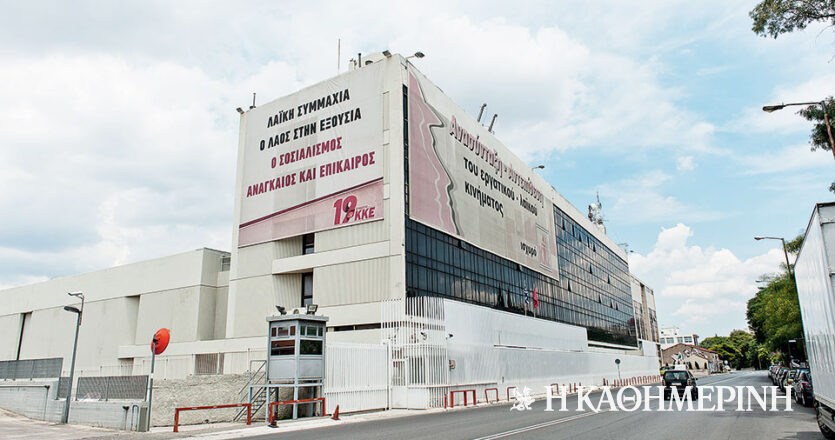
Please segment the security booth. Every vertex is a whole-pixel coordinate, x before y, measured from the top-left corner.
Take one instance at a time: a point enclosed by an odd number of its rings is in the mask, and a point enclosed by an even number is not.
[[[266,371],[267,385],[267,421],[281,407],[292,406],[292,419],[325,414],[324,392],[326,324],[328,317],[309,314],[293,314],[267,317],[269,327]]]

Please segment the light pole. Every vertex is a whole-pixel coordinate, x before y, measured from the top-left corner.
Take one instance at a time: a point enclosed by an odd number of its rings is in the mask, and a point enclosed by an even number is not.
[[[832,130],[827,111],[825,100],[818,102],[787,103],[783,103],[778,105],[767,105],[762,107],[762,110],[769,113],[782,109],[788,106],[797,106],[820,105],[824,114],[824,119],[830,143],[831,150],[835,158],[835,138],[833,138]]]
[[[794,277],[794,275],[790,265],[786,245],[785,239],[781,237],[759,236],[755,236],[754,239],[758,241],[765,239],[780,240],[782,243],[784,254],[785,260],[787,265],[787,269],[792,277]]]
[[[65,306],[64,310],[77,314],[77,321],[75,333],[71,366],[65,404],[62,416],[62,424],[68,424],[69,411],[71,399],[71,394],[74,376],[74,369],[76,357],[78,338],[79,331],[82,319],[84,304],[84,296],[82,292],[69,292],[68,295],[71,296],[81,298],[81,309],[73,306]]]

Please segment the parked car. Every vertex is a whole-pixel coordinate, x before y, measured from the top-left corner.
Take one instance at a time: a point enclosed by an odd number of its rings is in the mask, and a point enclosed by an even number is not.
[[[684,369],[665,370],[662,381],[662,385],[664,386],[664,399],[666,400],[671,398],[672,392],[676,392],[679,396],[683,396],[688,386],[692,387],[691,392],[691,396],[693,400],[698,399],[698,390],[696,386],[696,379],[691,372]]]
[[[795,401],[805,406],[810,406],[814,402],[814,398],[811,373],[809,370],[802,369],[799,370],[796,378],[793,383],[794,397]]]
[[[774,383],[775,383],[776,379],[776,375],[779,370],[782,367],[778,364],[774,364],[769,367],[768,372],[769,379]]]
[[[779,386],[781,390],[785,393],[790,395],[793,391],[792,385],[797,374],[798,370],[794,369],[791,369],[783,376]]]
[[[778,385],[778,386],[780,379],[787,369],[784,367],[779,367],[775,372],[772,378],[772,382],[774,385]]]

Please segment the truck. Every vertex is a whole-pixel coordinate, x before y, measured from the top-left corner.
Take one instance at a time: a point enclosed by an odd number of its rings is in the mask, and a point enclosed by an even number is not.
[[[813,390],[818,426],[826,439],[835,439],[835,275],[833,263],[835,263],[835,202],[816,203],[806,230],[805,237],[795,263],[795,274],[808,360],[813,382]]]

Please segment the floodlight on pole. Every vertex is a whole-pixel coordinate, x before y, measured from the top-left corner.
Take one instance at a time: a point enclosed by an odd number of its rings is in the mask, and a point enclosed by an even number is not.
[[[407,56],[406,59],[415,58],[421,58],[425,57],[425,55],[424,53],[420,51],[416,51],[413,55]]]

